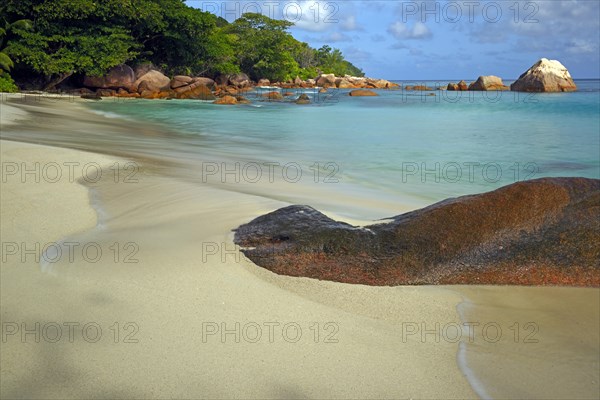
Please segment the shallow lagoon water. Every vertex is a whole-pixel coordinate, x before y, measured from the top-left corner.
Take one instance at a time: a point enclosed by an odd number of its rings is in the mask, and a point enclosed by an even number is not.
[[[378,91],[379,97],[350,97],[347,90],[330,90],[327,95],[304,89],[313,99],[313,105],[303,106],[262,100],[256,92],[246,93],[254,104],[232,107],[216,106],[208,102],[190,101],[128,101],[108,99],[89,105],[93,110],[112,116],[120,115],[128,118],[163,123],[174,134],[169,140],[176,157],[191,158],[201,170],[204,162],[228,162],[224,167],[235,170],[231,160],[240,161],[241,180],[251,180],[256,175],[250,163],[258,162],[266,179],[268,168],[264,163],[275,162],[293,169],[280,178],[290,184],[295,178],[299,164],[305,177],[324,184],[339,183],[335,190],[345,190],[348,196],[365,191],[376,197],[417,208],[450,197],[487,191],[518,181],[549,176],[565,176],[600,177],[599,153],[600,139],[600,81],[577,81],[580,90],[576,93],[536,94],[505,92],[410,92],[398,90]],[[222,180],[236,180],[231,173]],[[436,87],[436,82],[424,82],[431,87]]]

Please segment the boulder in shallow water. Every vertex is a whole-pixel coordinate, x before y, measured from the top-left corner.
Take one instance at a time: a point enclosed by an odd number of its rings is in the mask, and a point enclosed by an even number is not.
[[[215,100],[214,103],[215,104],[226,105],[234,105],[238,103],[238,101],[235,97],[228,95],[226,95],[222,97]]]
[[[379,96],[378,94],[372,91],[368,90],[364,90],[360,89],[362,90],[354,90],[350,92],[349,91],[349,96],[356,97],[364,97]]]
[[[390,221],[359,227],[336,221],[307,206],[289,206],[260,217],[238,228],[235,233],[235,242],[242,247],[245,255],[258,265],[280,274],[351,283],[374,285],[430,284],[504,284],[600,286],[600,180],[580,178],[543,178],[513,184],[488,193],[449,199],[422,209],[393,217]]]
[[[568,70],[559,61],[542,58],[518,78],[518,80],[511,85],[511,91],[536,92],[565,92],[576,91],[577,88]]]
[[[296,104],[301,105],[306,105],[311,103],[310,97],[306,94],[301,94],[297,100],[295,102]]]
[[[267,99],[269,100],[278,101],[283,100],[283,97],[281,93],[276,91],[272,91],[274,92],[270,92],[262,94],[262,97]]]
[[[177,99],[184,99],[207,100],[215,100],[216,97],[213,94],[208,88],[199,82],[195,82],[187,86],[175,89]]]
[[[500,91],[509,90],[509,87],[504,84],[501,78],[496,76],[480,76],[476,81],[469,85],[468,90],[473,91]]]

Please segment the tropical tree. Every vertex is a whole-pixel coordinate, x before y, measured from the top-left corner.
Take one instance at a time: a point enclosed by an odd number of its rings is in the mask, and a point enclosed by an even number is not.
[[[287,21],[271,19],[261,14],[255,13],[246,13],[224,29],[228,32],[237,36],[235,51],[236,57],[242,71],[247,72],[252,79],[268,78],[274,80],[285,80],[295,77],[299,71],[298,63],[294,59],[291,53],[297,42],[287,31],[293,24]]]
[[[11,36],[14,36],[14,32],[20,30],[31,30],[32,26],[32,21],[27,19],[18,20],[11,23],[2,18],[0,29],[0,74],[9,73],[14,66],[14,62],[6,51],[10,44]]]

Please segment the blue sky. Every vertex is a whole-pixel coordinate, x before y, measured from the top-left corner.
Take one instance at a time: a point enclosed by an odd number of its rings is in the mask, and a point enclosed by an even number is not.
[[[186,1],[190,5],[214,13],[231,21],[245,12],[260,12],[273,18],[284,19],[296,23],[291,31],[296,38],[316,48],[326,44],[342,50],[347,59],[363,69],[368,76],[392,79],[418,80],[433,79],[475,79],[480,75],[498,75],[505,79],[516,78],[541,57],[560,60],[569,70],[574,78],[600,78],[600,0],[491,1],[487,0],[397,1],[278,1],[274,0],[240,1]]]

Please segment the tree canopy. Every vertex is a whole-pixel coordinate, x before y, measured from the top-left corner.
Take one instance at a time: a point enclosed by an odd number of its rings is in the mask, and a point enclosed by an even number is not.
[[[183,0],[4,0],[0,8],[0,38],[3,42],[0,48],[0,60],[5,74],[10,69],[28,76],[36,74],[47,82],[59,82],[66,77],[76,74],[97,76],[103,74],[112,67],[125,63],[135,64],[151,62],[169,74],[180,74],[214,76],[244,71],[254,80],[264,78],[279,81],[300,77],[304,79],[315,76],[320,72],[326,73],[364,75],[361,71],[345,59],[340,51],[326,46],[316,50],[294,38],[288,31],[293,24],[287,21],[275,20],[260,14],[248,13],[231,23],[210,13],[187,6]]]

